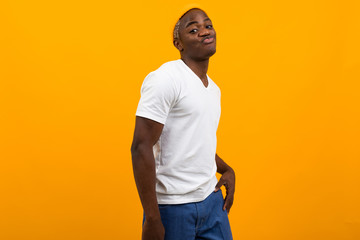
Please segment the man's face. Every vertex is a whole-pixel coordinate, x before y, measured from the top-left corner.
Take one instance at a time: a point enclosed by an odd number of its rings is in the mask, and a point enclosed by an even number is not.
[[[179,32],[179,39],[174,41],[175,46],[179,49],[183,57],[188,57],[192,59],[200,61],[205,60],[212,56],[216,51],[216,33],[209,18],[203,11],[194,9],[185,14],[180,21]]]

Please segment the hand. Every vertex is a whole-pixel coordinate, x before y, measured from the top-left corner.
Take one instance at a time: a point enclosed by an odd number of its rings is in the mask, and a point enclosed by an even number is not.
[[[146,219],[143,226],[142,236],[142,240],[164,240],[165,232],[165,230],[161,221],[161,219],[151,220]]]
[[[223,208],[224,211],[226,209],[229,214],[230,210],[231,206],[232,208],[234,198],[235,186],[235,175],[234,171],[230,168],[229,170],[225,171],[222,175],[215,188],[215,192],[217,192],[220,188],[223,184],[224,185],[226,189],[226,193],[225,202]]]

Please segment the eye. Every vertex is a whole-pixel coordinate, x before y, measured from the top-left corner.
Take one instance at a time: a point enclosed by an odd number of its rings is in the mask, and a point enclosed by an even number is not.
[[[206,28],[210,29],[214,27],[212,25],[208,25],[207,24]]]
[[[188,33],[196,33],[197,31],[197,29],[193,29]]]

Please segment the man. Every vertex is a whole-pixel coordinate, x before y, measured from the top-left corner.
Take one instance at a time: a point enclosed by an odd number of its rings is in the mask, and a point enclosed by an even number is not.
[[[216,33],[208,16],[202,9],[192,8],[181,16],[174,29],[174,46],[180,51],[181,59],[165,63],[158,69],[147,76],[142,84],[141,97],[137,110],[134,137],[131,150],[135,180],[144,211],[144,218],[142,240],[186,240],[203,239],[216,240],[221,239],[228,240],[232,239],[228,215],[233,202],[235,187],[235,172],[216,153],[216,133],[220,116],[220,90],[207,74],[209,59],[216,51]],[[226,196],[224,201],[220,188],[223,184],[226,188]],[[216,177],[216,171],[222,175],[218,183]]]

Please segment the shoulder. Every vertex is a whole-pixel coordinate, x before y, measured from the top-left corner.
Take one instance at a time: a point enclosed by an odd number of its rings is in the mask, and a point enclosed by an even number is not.
[[[163,64],[156,70],[153,72],[158,72],[156,73],[165,77],[172,78],[174,78],[175,79],[183,69],[182,66],[181,60],[180,59],[178,60],[169,61]]]
[[[144,81],[144,84],[156,85],[160,86],[169,87],[177,87],[177,80],[178,72],[181,67],[179,60],[173,60],[175,61],[170,61],[163,64],[157,69],[149,73],[146,77]]]
[[[162,71],[169,71],[174,70],[180,67],[181,65],[181,59],[176,59],[178,60],[174,60],[163,63],[157,70]]]

